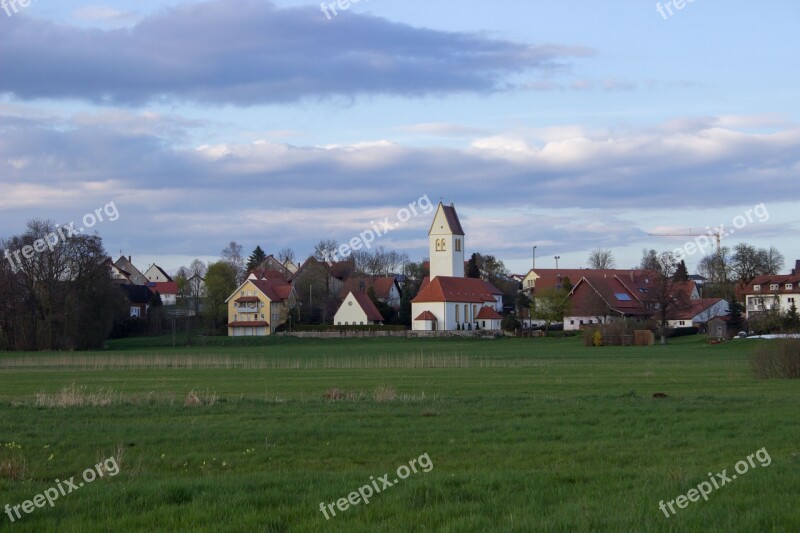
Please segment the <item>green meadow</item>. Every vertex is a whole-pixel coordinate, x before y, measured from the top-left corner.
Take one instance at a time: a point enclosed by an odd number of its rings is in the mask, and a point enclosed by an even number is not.
[[[17,506],[72,476],[79,482],[83,471],[112,456],[120,473],[99,479],[12,521],[4,511],[0,518],[2,531],[371,531],[800,531],[800,381],[754,379],[747,358],[758,341],[738,341],[711,346],[699,338],[678,338],[666,346],[587,348],[579,338],[511,339],[196,339],[192,346],[173,348],[167,337],[112,341],[106,351],[79,353],[0,353],[0,505]],[[757,460],[740,476],[667,517],[658,502],[675,500],[717,473],[735,474],[735,465],[763,448],[770,458],[768,466]],[[387,473],[394,484],[342,511],[335,504]],[[397,468],[427,454],[432,467],[398,480]],[[336,516],[322,514],[320,504],[333,504]]]

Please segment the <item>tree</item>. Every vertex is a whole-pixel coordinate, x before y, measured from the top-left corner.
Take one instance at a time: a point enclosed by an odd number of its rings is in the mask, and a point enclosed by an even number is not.
[[[236,279],[236,273],[233,266],[228,261],[220,261],[209,265],[205,278],[206,294],[205,300],[206,304],[206,311],[204,311],[204,315],[213,332],[217,332],[221,325],[228,322],[227,307],[225,301],[239,285]]]
[[[229,264],[235,273],[235,278],[237,285],[243,282],[245,277],[245,261],[242,255],[242,246],[234,241],[231,241],[226,248],[222,250],[221,254],[222,260]]]
[[[735,296],[734,296],[730,303],[727,315],[728,317],[728,325],[732,330],[739,331],[741,330],[744,324],[744,320],[743,313],[744,309],[742,304],[738,302]]]
[[[568,291],[568,292],[572,290],[573,286],[573,285],[569,277],[565,276],[562,280],[561,285],[564,290]]]
[[[296,258],[296,254],[294,250],[290,247],[284,247],[279,253],[278,257],[280,262],[285,265],[287,261],[294,263]]]
[[[615,261],[611,250],[598,248],[591,252],[588,260],[589,268],[599,270],[613,269],[615,266]]]
[[[797,332],[800,327],[800,316],[798,313],[798,309],[793,301],[786,315],[785,320],[785,328],[788,333],[793,333]]]
[[[768,275],[777,275],[784,267],[785,260],[783,254],[777,250],[776,246],[772,246],[762,253],[763,266],[763,274]]]
[[[549,328],[552,323],[561,322],[571,312],[572,304],[569,295],[569,291],[566,291],[562,288],[549,287],[537,292],[531,306],[531,317],[537,320],[541,320],[545,322],[545,336],[549,332]]]
[[[479,257],[480,257],[478,253],[473,253],[467,263],[466,271],[465,273],[466,277],[476,279],[481,277],[481,274],[479,264]]]
[[[257,268],[263,263],[267,256],[263,249],[258,244],[249,257],[247,262],[246,267],[247,272],[251,272]]]
[[[313,257],[319,261],[326,262],[333,262],[337,256],[339,246],[337,241],[333,239],[322,239],[314,246]]]
[[[30,220],[24,233],[7,239],[0,247],[9,252],[0,269],[0,347],[22,350],[82,350],[102,347],[116,320],[128,309],[122,292],[112,280],[106,252],[99,236],[76,234],[63,238],[53,221]]]
[[[162,299],[159,291],[156,291],[156,292],[152,294],[149,304],[151,308],[155,308],[162,307],[163,305]]]
[[[685,282],[689,281],[689,277],[688,270],[686,266],[685,261],[681,259],[675,271],[674,276],[675,281],[680,282]]]
[[[642,255],[642,257],[639,268],[640,270],[644,270],[653,271],[658,269],[658,252],[653,249],[648,250],[644,248]]]
[[[666,344],[666,335],[668,327],[668,317],[674,311],[679,311],[687,305],[688,295],[680,289],[675,279],[675,273],[678,267],[678,262],[673,252],[663,252],[658,255],[657,268],[652,271],[654,275],[653,282],[645,298],[650,307],[655,310],[656,319],[659,325],[661,344]]]

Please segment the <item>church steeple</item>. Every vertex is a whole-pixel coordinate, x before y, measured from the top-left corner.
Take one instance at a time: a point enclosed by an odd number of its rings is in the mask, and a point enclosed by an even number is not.
[[[465,235],[457,215],[454,205],[446,206],[440,202],[436,211],[432,225],[429,231],[430,277],[432,279],[439,276],[464,278],[464,255]]]

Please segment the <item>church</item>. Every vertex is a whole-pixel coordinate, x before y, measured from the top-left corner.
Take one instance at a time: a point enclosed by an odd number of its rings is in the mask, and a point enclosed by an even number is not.
[[[502,309],[502,292],[487,281],[465,277],[465,235],[454,206],[446,206],[439,202],[429,233],[429,245],[430,269],[429,276],[424,279],[419,292],[412,302],[413,330],[429,331],[436,330],[444,331],[465,330],[499,330],[502,317],[499,313]]]

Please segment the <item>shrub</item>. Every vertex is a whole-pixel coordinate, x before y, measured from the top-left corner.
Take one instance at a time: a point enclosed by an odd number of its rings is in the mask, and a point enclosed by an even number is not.
[[[593,336],[592,335],[593,345],[596,346],[603,346],[603,338],[602,334],[599,330],[595,330]]]
[[[751,369],[756,377],[762,379],[800,379],[800,339],[784,339],[774,342],[769,342],[757,347],[749,356],[749,361]]]

